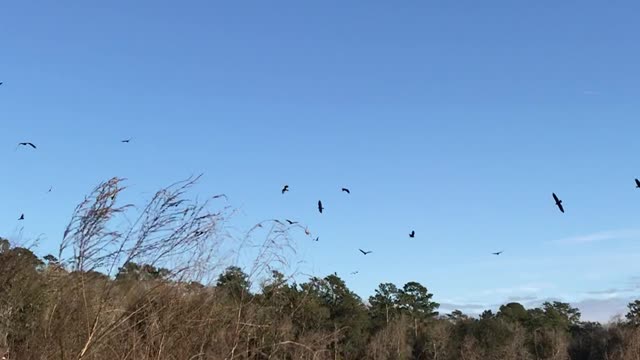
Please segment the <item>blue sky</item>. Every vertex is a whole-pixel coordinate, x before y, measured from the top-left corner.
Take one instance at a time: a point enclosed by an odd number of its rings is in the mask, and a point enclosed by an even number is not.
[[[418,281],[427,286],[439,302],[471,311],[517,298],[534,303],[549,297],[591,306],[584,317],[603,319],[623,308],[626,300],[637,293],[640,247],[640,190],[634,189],[633,179],[640,176],[638,111],[640,47],[637,42],[639,4],[590,2],[423,2],[316,2],[284,1],[264,3],[217,2],[115,1],[100,5],[76,2],[62,6],[37,1],[13,1],[0,4],[0,156],[4,167],[0,235],[26,240],[41,236],[37,253],[55,252],[74,206],[99,182],[117,175],[128,179],[128,200],[140,203],[160,187],[201,172],[198,195],[227,194],[231,205],[241,209],[233,222],[240,230],[266,218],[293,218],[306,223],[321,240],[315,244],[302,234],[295,238],[307,272],[323,275],[337,271],[360,296],[369,297],[380,282]],[[554,208],[552,191],[564,199],[565,215]],[[14,149],[18,141],[33,141],[39,149]],[[326,205],[324,215],[315,210],[319,198]],[[290,184],[291,192],[280,195],[282,184]],[[352,190],[351,196],[339,192],[344,185]],[[357,248],[374,250],[364,258]],[[14,220],[24,211],[25,222]],[[132,136],[130,145],[118,142]],[[504,250],[498,258],[489,253]]]

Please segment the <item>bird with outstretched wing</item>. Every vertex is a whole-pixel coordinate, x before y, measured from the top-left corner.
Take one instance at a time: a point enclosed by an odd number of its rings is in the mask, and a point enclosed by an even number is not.
[[[555,201],[556,206],[557,206],[562,213],[564,213],[565,212],[562,204],[562,200],[559,199],[555,193],[552,193],[552,195]]]

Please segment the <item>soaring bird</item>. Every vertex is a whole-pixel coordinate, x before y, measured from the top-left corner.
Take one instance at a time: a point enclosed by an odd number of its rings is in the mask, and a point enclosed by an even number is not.
[[[498,251],[500,252],[495,252],[491,254],[497,255],[499,255],[504,251]]]
[[[415,231],[413,231],[408,235],[412,238],[416,237],[415,236]]]
[[[291,225],[298,223],[299,222],[292,221],[288,219],[284,219]]]
[[[350,190],[347,188],[342,188],[342,190],[341,188],[342,192],[346,192],[346,193],[350,194]]]
[[[318,204],[318,209],[320,213],[322,213],[324,209],[322,205],[322,203],[319,199]]]
[[[552,195],[555,201],[555,203],[558,207],[561,212],[564,213],[564,209],[562,205],[562,200],[559,199],[555,193],[552,193]]]
[[[21,214],[21,215],[18,220],[24,220],[24,214]]]
[[[284,185],[283,189],[282,190],[282,194],[283,194],[288,191],[289,191],[289,187],[288,185]]]
[[[17,145],[20,146],[27,146],[27,145],[32,147],[32,148],[36,149],[36,147],[33,143],[29,142],[21,142]]]
[[[636,184],[636,188],[640,188],[640,179],[639,181],[636,177],[635,182]]]
[[[131,138],[127,139],[121,140],[122,143],[129,143],[131,140]]]
[[[372,252],[373,251],[365,251],[361,249],[358,250],[363,254],[366,255]]]
[[[318,242],[319,240],[319,236],[314,239],[312,240]]]

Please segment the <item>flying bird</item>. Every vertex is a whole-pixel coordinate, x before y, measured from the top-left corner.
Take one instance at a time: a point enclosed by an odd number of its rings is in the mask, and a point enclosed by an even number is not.
[[[282,190],[282,194],[283,194],[288,191],[289,191],[289,187],[288,185],[284,185],[283,189]]]
[[[358,274],[359,271],[355,271],[350,273],[353,275]]]
[[[318,242],[319,240],[319,236],[314,239],[312,240]]]
[[[553,197],[555,201],[555,203],[558,207],[561,212],[564,213],[564,209],[562,204],[562,200],[559,199],[555,193],[552,193]]]
[[[21,215],[18,220],[24,220],[24,214],[21,214]]]
[[[127,139],[121,140],[122,143],[129,143],[131,140],[131,138]]]
[[[498,251],[500,252],[495,252],[491,254],[497,255],[499,255],[504,251]]]
[[[324,209],[322,205],[322,203],[319,199],[318,204],[318,209],[320,213],[322,213]]]
[[[415,236],[415,231],[413,231],[408,235],[412,238],[416,237]]]
[[[27,146],[27,145],[32,147],[32,148],[36,149],[36,147],[33,143],[29,142],[21,142],[17,145],[20,146]]]
[[[285,219],[290,225],[296,224],[299,222],[288,220],[290,219]]]
[[[52,190],[52,187],[50,187],[48,191],[49,194]]]
[[[311,234],[308,228],[305,228],[305,233],[307,236],[311,236],[309,235]]]
[[[636,188],[640,188],[640,179],[639,181],[636,177],[635,182],[636,184]]]
[[[342,188],[342,190],[341,188],[342,192],[346,192],[346,193],[350,194],[350,190],[347,188]]]
[[[365,251],[361,249],[358,250],[363,254],[366,255],[372,252],[373,251]]]

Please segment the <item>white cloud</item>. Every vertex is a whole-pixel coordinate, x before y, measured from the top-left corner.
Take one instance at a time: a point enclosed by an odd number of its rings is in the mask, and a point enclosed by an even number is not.
[[[505,288],[501,288],[485,290],[481,293],[484,295],[497,295],[495,294],[504,295],[509,295],[514,294],[518,296],[528,296],[522,294],[524,293],[531,294],[540,292],[545,289],[554,287],[554,284],[544,283],[531,283],[529,284],[525,284],[513,287]]]
[[[561,239],[553,241],[553,242],[565,244],[580,244],[596,242],[601,241],[605,241],[626,239],[633,238],[640,238],[640,230],[636,229],[623,229],[619,230],[613,230],[598,232],[590,234],[575,236]]]
[[[528,295],[524,296],[512,296],[508,297],[507,301],[512,302],[528,302],[535,301],[539,298],[537,296],[533,295]]]
[[[487,309],[487,305],[470,303],[471,304],[459,304],[455,303],[441,302],[440,305],[440,309],[449,311],[456,310],[460,310],[464,312],[474,313],[478,313],[483,311]]]
[[[618,296],[606,299],[592,299],[590,298],[575,302],[572,302],[571,305],[580,309],[581,313],[581,319],[584,321],[597,321],[603,323],[609,322],[613,318],[616,316],[624,316],[627,311],[627,304],[634,300],[630,297],[616,297]]]

